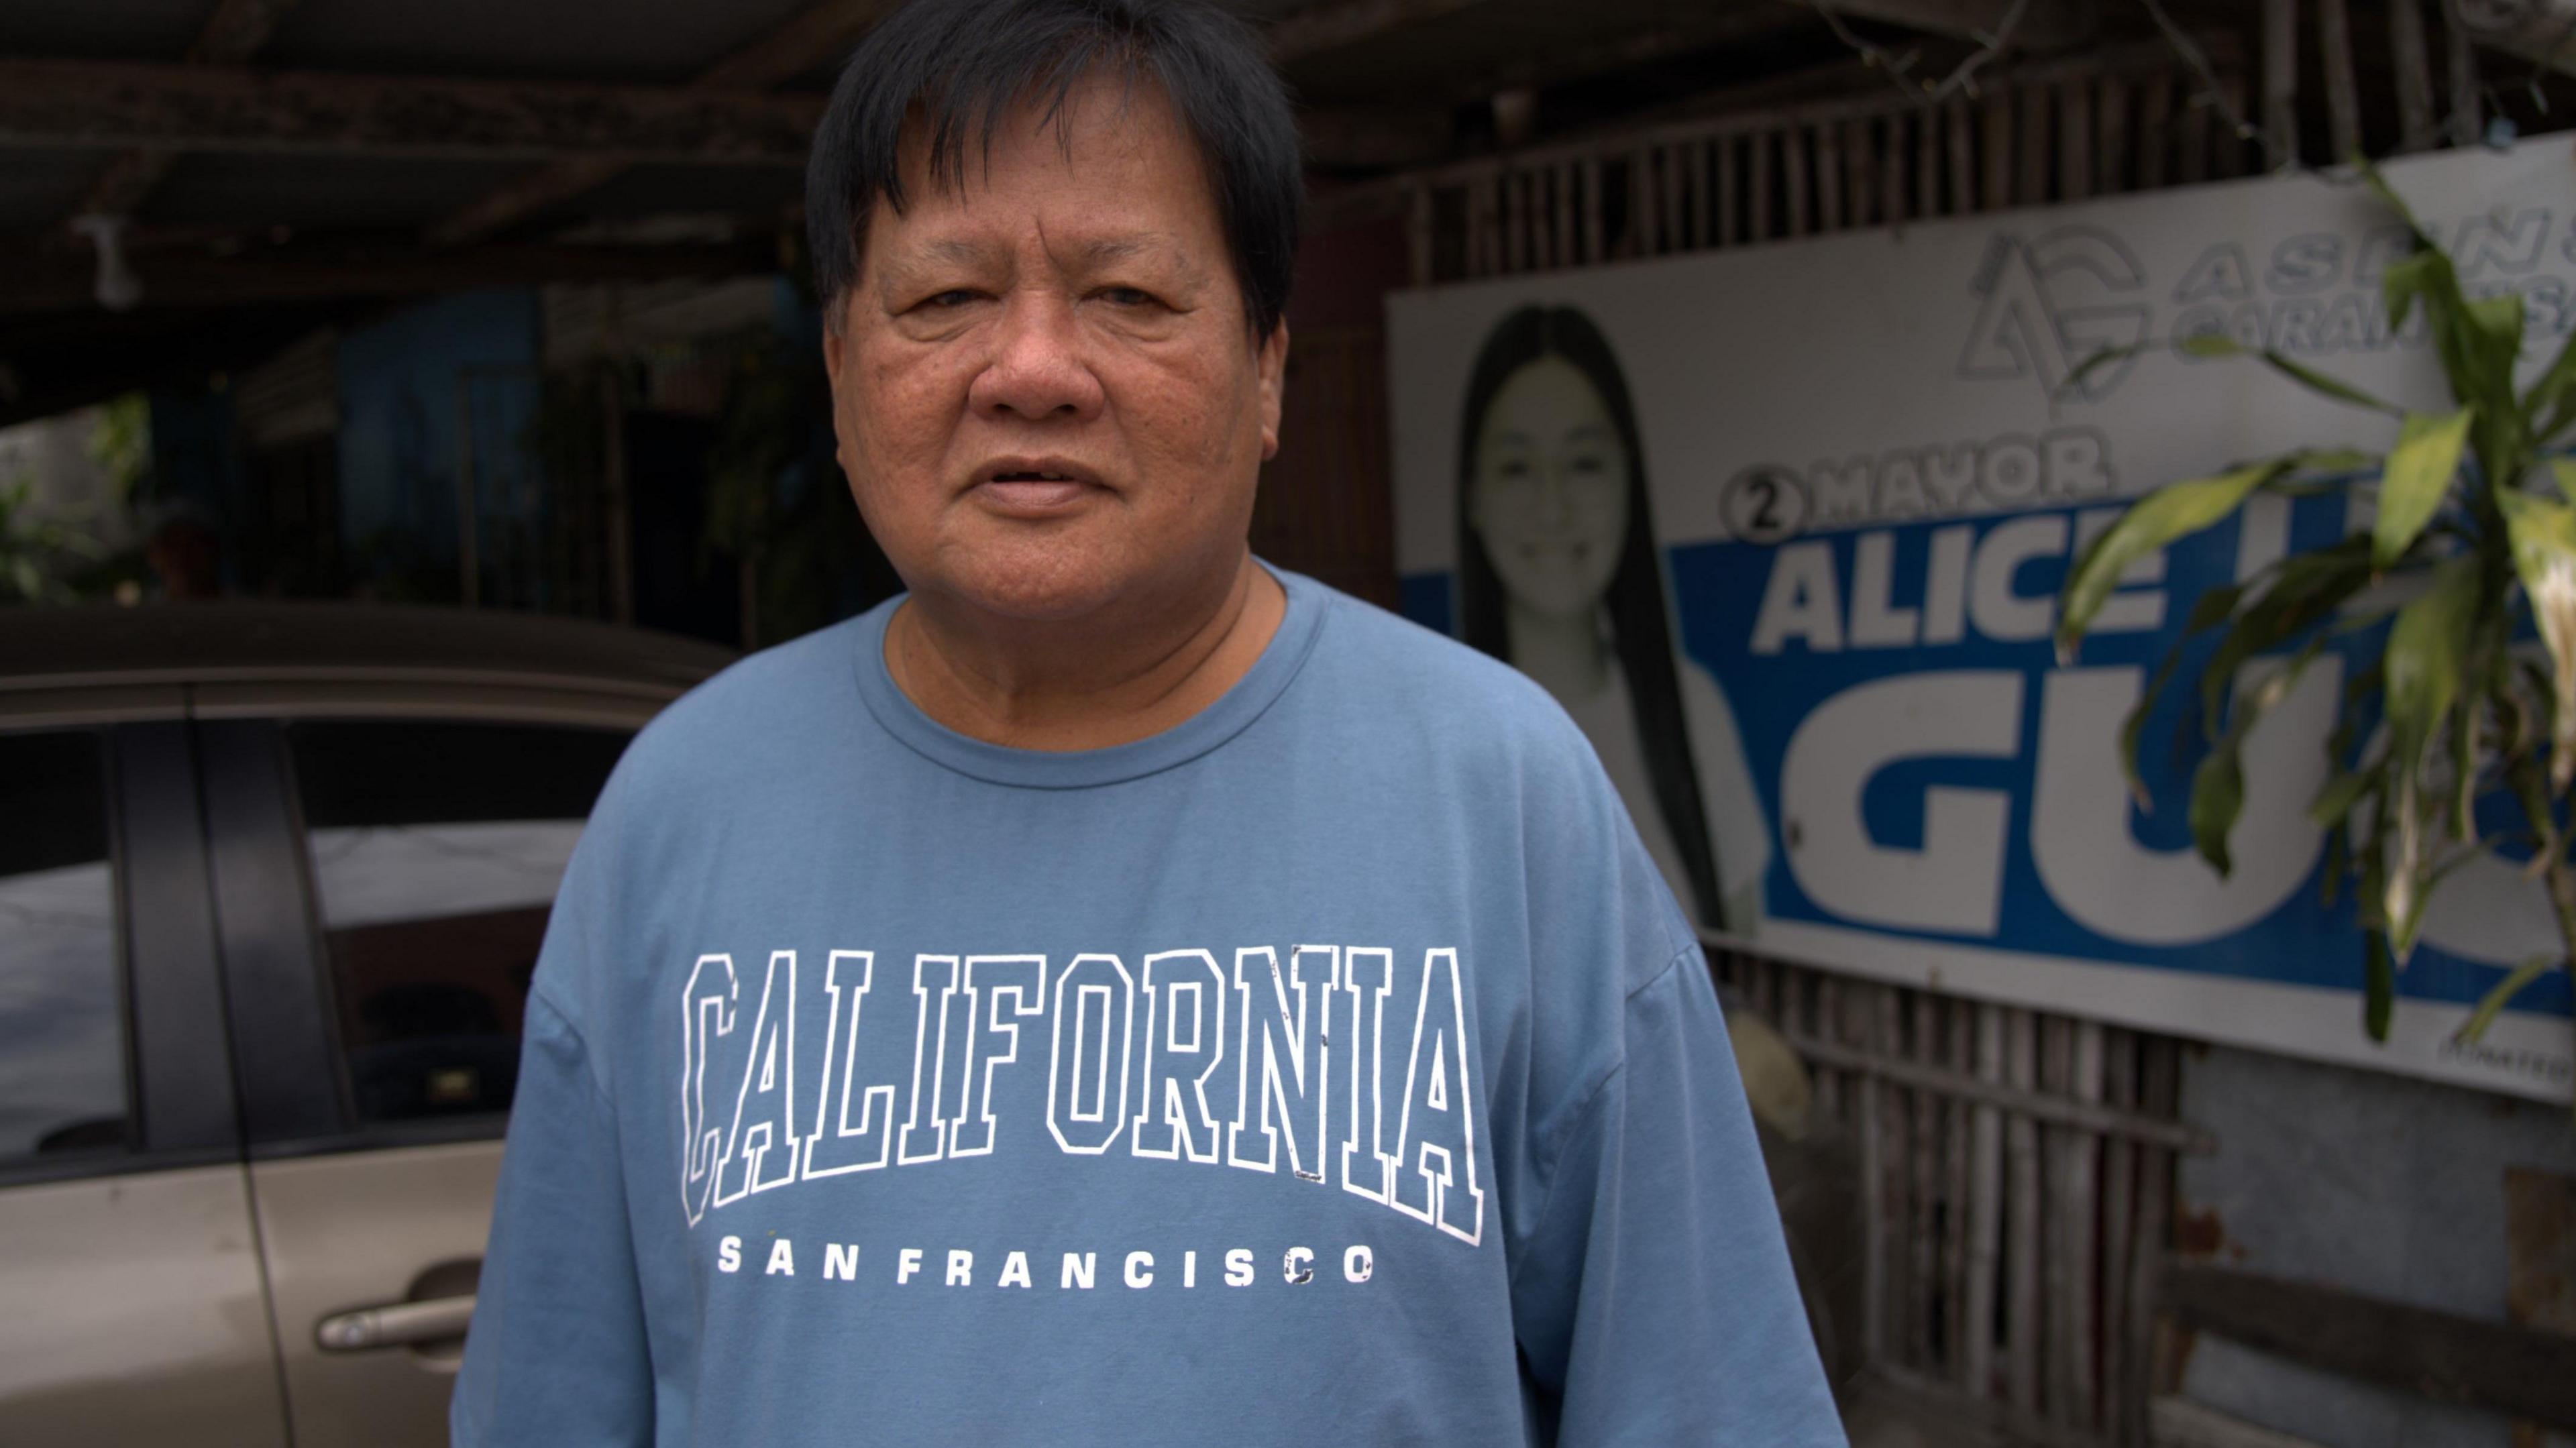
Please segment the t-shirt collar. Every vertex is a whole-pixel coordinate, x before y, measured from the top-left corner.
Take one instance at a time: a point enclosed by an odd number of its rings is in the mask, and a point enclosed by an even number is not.
[[[1279,626],[1252,667],[1213,703],[1168,730],[1120,745],[1083,751],[1041,751],[992,744],[955,732],[925,715],[893,681],[884,658],[884,631],[903,595],[885,601],[858,620],[854,638],[857,691],[873,718],[900,742],[933,763],[984,782],[1013,787],[1051,789],[1089,788],[1132,780],[1184,764],[1222,746],[1258,719],[1292,682],[1313,647],[1325,613],[1323,588],[1304,576],[1264,564],[1287,596]]]

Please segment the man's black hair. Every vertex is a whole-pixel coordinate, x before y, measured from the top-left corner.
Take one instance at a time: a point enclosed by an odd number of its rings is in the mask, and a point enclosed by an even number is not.
[[[1201,0],[913,0],[870,32],[844,66],[810,155],[805,199],[815,284],[832,320],[858,272],[869,215],[880,198],[899,212],[907,204],[900,172],[902,138],[913,126],[929,143],[929,175],[934,185],[964,185],[969,144],[986,154],[1007,111],[1031,100],[1067,141],[1067,94],[1089,75],[1159,85],[1202,155],[1255,338],[1267,337],[1284,313],[1293,267],[1303,189],[1297,129],[1287,93],[1254,33],[1241,21]]]

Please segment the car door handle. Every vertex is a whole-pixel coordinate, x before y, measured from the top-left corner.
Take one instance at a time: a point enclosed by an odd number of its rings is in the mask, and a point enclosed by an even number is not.
[[[459,1338],[466,1332],[475,1304],[475,1295],[458,1296],[383,1305],[336,1314],[320,1321],[314,1330],[318,1347],[327,1352],[349,1352]]]

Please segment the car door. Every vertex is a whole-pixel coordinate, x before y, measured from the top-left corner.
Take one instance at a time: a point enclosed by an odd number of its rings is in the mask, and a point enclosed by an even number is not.
[[[0,718],[0,1244],[0,1438],[15,1446],[212,1443],[282,1446],[287,1428],[237,1124],[188,728],[178,719],[103,727],[34,723],[22,698]]]
[[[209,834],[243,1079],[252,1190],[261,1221],[288,1407],[298,1448],[399,1448],[446,1444],[446,1408],[476,1285],[517,1061],[521,1015],[555,888],[589,808],[629,735],[625,730],[516,721],[346,718],[200,721]]]

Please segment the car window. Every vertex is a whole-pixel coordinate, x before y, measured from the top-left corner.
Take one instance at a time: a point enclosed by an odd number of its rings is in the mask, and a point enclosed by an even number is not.
[[[523,1006],[553,897],[582,823],[629,736],[622,732],[529,726],[399,722],[319,722],[293,724],[288,732],[327,957],[330,992],[353,1101],[363,1124],[503,1111],[514,1087]]]
[[[126,1045],[119,990],[117,924],[103,737],[86,732],[0,735],[0,889],[0,1165],[79,1152],[121,1152],[128,1142]]]

